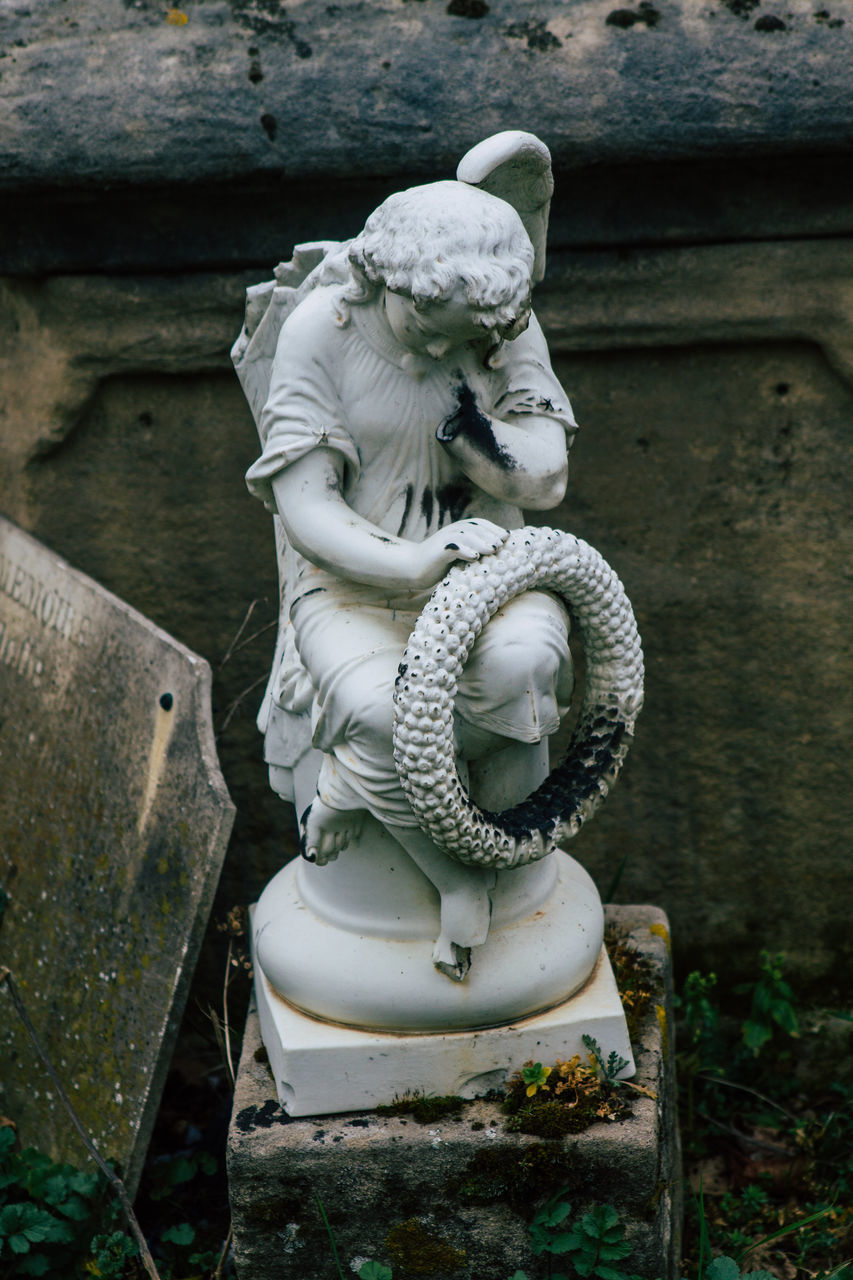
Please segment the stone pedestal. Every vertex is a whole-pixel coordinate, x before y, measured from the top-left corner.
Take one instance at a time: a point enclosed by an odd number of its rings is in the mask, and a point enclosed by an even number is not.
[[[561,850],[532,865],[501,873],[492,895],[493,913],[488,941],[474,950],[472,968],[463,983],[452,982],[433,968],[430,951],[439,928],[437,892],[406,854],[375,824],[359,853],[322,868],[297,859],[284,868],[267,887],[253,912],[252,941],[258,1016],[281,1107],[291,1116],[318,1115],[375,1107],[407,1092],[449,1094],[472,1098],[499,1086],[524,1060],[567,1059],[583,1051],[582,1034],[594,1035],[606,1055],[615,1050],[634,1070],[624,1015],[603,944],[603,911],[594,883],[581,865]]]
[[[369,1257],[393,1266],[395,1280],[417,1273],[438,1280],[505,1280],[521,1267],[533,1279],[540,1269],[529,1248],[528,1222],[541,1201],[563,1187],[576,1215],[596,1204],[614,1205],[634,1247],[625,1269],[649,1277],[676,1277],[680,1242],[680,1176],[671,1035],[671,979],[667,918],[656,907],[607,907],[608,929],[628,941],[653,968],[654,996],[634,1038],[635,1083],[654,1096],[630,1090],[632,1116],[616,1122],[597,1122],[583,1132],[554,1141],[509,1131],[499,1101],[485,1099],[463,1103],[458,1117],[420,1125],[411,1117],[366,1112],[297,1119],[281,1110],[254,1011],[250,1013],[238,1076],[229,1142],[229,1170],[236,1258],[240,1280],[272,1280],[291,1275],[307,1280],[325,1280],[336,1273],[331,1243],[317,1204],[322,1203],[345,1276]],[[421,1251],[415,1271],[399,1263],[401,1240]]]

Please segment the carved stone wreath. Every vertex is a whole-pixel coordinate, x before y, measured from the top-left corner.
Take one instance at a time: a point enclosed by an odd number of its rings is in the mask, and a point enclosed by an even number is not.
[[[643,696],[643,657],[633,611],[617,575],[592,547],[570,534],[545,528],[528,527],[513,532],[498,551],[477,562],[454,567],[436,588],[418,620],[402,659],[395,689],[394,758],[402,785],[422,829],[449,855],[466,864],[505,869],[543,858],[591,818],[614,782],[628,752]],[[457,772],[454,753],[453,709],[459,678],[472,646],[490,617],[509,600],[531,588],[553,591],[570,605],[585,654],[585,693],[566,757],[530,797],[514,808],[498,813],[481,810],[472,802]]]

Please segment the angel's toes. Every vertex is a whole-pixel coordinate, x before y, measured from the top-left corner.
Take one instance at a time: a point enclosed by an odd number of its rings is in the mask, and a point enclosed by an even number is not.
[[[435,969],[453,981],[460,982],[464,980],[471,966],[471,949],[452,942],[447,935],[443,934],[436,941],[433,951],[432,959]]]

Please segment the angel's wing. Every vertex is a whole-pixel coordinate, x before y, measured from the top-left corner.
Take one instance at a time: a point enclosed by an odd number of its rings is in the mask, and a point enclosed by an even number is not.
[[[247,288],[244,326],[231,351],[231,358],[257,425],[268,396],[273,361],[281,328],[285,320],[313,287],[334,282],[344,283],[348,278],[346,251],[350,242],[317,241],[295,246],[292,260],[275,267],[275,279]]]
[[[517,210],[532,242],[535,254],[533,284],[542,280],[545,271],[546,241],[550,203],[554,188],[550,152],[543,142],[534,135],[523,131],[504,131],[485,139],[467,152],[458,165],[457,180],[477,187],[504,200]]]

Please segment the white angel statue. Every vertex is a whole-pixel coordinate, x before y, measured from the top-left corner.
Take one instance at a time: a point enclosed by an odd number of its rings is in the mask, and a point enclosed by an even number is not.
[[[392,693],[403,650],[424,603],[453,563],[488,556],[524,523],[523,509],[542,511],[558,506],[567,488],[567,453],[577,428],[568,399],[551,369],[546,342],[531,309],[531,287],[543,274],[545,233],[552,185],[548,148],[530,134],[510,132],[485,140],[463,158],[456,179],[419,186],[388,197],[351,242],[300,246],[292,263],[276,270],[276,281],[250,291],[246,325],[232,355],[257,421],[263,452],[247,474],[248,487],[277,517],[282,619],[274,666],[260,718],[273,789],[301,806],[302,856],[322,865],[358,839],[365,812],[373,815],[423,871],[440,894],[440,930],[433,953],[435,968],[457,982],[467,975],[472,950],[488,937],[494,871],[450,859],[421,828],[402,789],[392,755]],[[572,696],[567,610],[555,595],[535,590],[517,596],[496,613],[474,647],[459,684],[454,721],[457,759],[474,787],[480,764],[500,753],[506,777],[526,778],[529,791],[548,773],[547,744]]]

